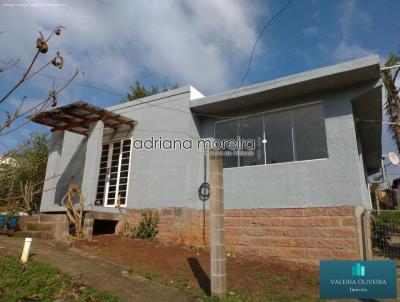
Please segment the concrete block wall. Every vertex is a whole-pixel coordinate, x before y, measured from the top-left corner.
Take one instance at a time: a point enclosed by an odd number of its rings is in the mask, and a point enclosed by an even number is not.
[[[362,213],[358,207],[345,207],[317,208],[263,209],[225,209],[225,241],[227,251],[240,254],[264,257],[276,257],[291,260],[318,264],[319,260],[326,259],[363,259],[366,255],[364,244],[365,233],[360,222]],[[160,217],[159,231],[158,238],[168,242],[190,246],[199,247],[209,246],[209,225],[208,212],[206,212],[205,237],[205,245],[203,241],[203,214],[201,210],[186,208],[164,208],[158,210]],[[140,223],[141,210],[128,210],[128,222],[134,224]]]
[[[69,225],[67,216],[64,214],[39,214],[41,215],[29,216],[22,216],[18,224],[19,232],[15,234],[19,237],[29,237],[45,239],[53,239],[57,240],[64,239],[68,238],[69,234]]]

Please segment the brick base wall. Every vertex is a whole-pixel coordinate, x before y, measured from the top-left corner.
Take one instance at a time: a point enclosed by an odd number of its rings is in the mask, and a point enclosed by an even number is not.
[[[359,225],[359,207],[333,207],[331,208],[306,208],[284,209],[225,209],[225,238],[227,251],[235,253],[265,257],[277,257],[285,259],[318,263],[319,259],[363,259],[363,233]],[[205,226],[204,230],[205,240],[203,240],[203,211],[189,208],[164,208],[158,209],[160,218],[158,239],[174,243],[183,244],[189,246],[200,247],[209,246],[209,231],[208,212],[206,212]],[[128,222],[135,225],[139,223],[142,210],[130,209],[128,213]]]

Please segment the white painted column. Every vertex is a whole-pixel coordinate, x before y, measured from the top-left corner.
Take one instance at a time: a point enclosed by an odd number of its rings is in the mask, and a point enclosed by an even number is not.
[[[41,204],[40,211],[48,210],[54,207],[54,201],[56,190],[56,186],[58,181],[60,177],[59,172],[59,166],[61,162],[62,151],[64,139],[64,131],[60,130],[52,132],[49,151],[49,155],[47,163],[45,179],[46,180],[43,185],[43,191],[41,200]]]
[[[98,121],[91,125],[87,139],[87,143],[84,168],[81,190],[84,198],[85,204],[85,209],[90,209],[94,204],[96,197],[97,186],[100,164],[102,146],[104,125],[103,121]]]

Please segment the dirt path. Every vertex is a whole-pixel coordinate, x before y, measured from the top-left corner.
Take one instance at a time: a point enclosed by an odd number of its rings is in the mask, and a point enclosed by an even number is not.
[[[133,301],[137,302],[146,301],[160,302],[169,301],[179,302],[194,301],[193,299],[188,297],[172,288],[165,286],[159,284],[138,276],[126,274],[126,268],[101,259],[85,257],[69,251],[62,251],[53,246],[34,239],[31,250],[32,258],[59,268],[62,272],[69,275],[76,280],[82,282],[95,288],[107,291],[118,297],[123,301]],[[0,253],[7,252],[17,254],[21,252],[23,244],[23,239],[0,236]]]
[[[201,290],[209,295],[210,288],[210,251],[193,249],[156,240],[134,240],[112,235],[94,236],[92,241],[80,241],[75,244],[76,248],[88,253],[132,269],[136,274],[143,276],[147,273],[155,274],[166,282],[177,284],[189,290]],[[251,294],[264,292],[268,287],[276,292],[284,292],[291,295],[305,293],[312,297],[319,297],[319,288],[318,284],[319,272],[315,267],[303,265],[298,263],[288,263],[275,258],[262,259],[251,256],[246,257],[229,253],[227,257],[227,282],[228,290],[232,292]]]

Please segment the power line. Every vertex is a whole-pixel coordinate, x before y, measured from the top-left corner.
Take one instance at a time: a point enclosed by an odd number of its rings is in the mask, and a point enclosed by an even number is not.
[[[241,81],[239,86],[235,89],[229,97],[230,98],[243,86],[244,82],[248,76],[252,61],[256,47],[259,41],[265,32],[268,27],[272,24],[274,20],[280,16],[288,7],[291,4],[292,0],[290,0],[266,22],[259,34],[252,48],[247,67],[246,71]]]
[[[75,80],[70,83],[77,85],[101,91],[107,93],[123,97],[127,96],[121,93],[100,88],[91,84],[81,83],[83,82],[76,82]],[[192,112],[188,112],[180,109],[175,108],[163,107],[159,105],[154,104],[150,105],[151,106],[157,107],[174,111],[178,111],[183,113],[192,114],[198,116],[202,116],[216,118],[234,118],[229,116],[220,116],[204,114],[200,114]],[[140,106],[138,105],[148,104],[153,102],[158,101],[164,98],[168,98],[170,96],[164,96],[166,97],[157,98],[153,100],[142,101],[136,102],[131,104],[126,107]],[[36,73],[41,76],[66,82],[70,80],[64,78],[51,75],[40,72]],[[21,69],[26,70],[26,68],[18,64],[15,66]],[[4,60],[0,59],[0,62],[5,63],[7,62]],[[176,100],[170,100],[162,104],[171,102]],[[0,111],[7,113],[7,111],[0,109]],[[183,92],[179,94],[183,94],[187,92]],[[147,108],[148,106],[144,107]]]
[[[107,93],[119,96],[125,97],[127,95],[118,92],[109,90],[95,86],[94,85],[81,82],[73,81],[72,84],[97,90]],[[37,74],[43,77],[54,79],[66,82],[70,80],[64,78],[48,74],[40,72],[37,72]],[[20,64],[16,64],[15,67],[16,67],[23,70],[27,70],[28,69]],[[0,59],[0,62],[5,63],[7,63],[7,61]]]

